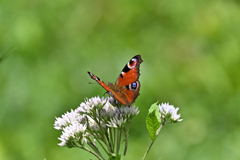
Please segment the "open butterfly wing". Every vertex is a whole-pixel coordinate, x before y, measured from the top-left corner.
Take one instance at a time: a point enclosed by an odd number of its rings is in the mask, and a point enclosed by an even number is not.
[[[99,83],[105,90],[109,92],[110,91],[112,90],[107,86],[109,85],[107,85],[99,78],[90,72],[88,70],[88,73],[92,79],[93,79]]]
[[[133,57],[125,66],[121,72],[118,78],[117,79],[115,84],[120,87],[122,87],[130,84],[138,80],[140,74],[139,71],[139,65],[143,62],[140,55],[137,55]]]
[[[132,104],[133,103],[134,103],[136,99],[140,94],[139,95],[140,86],[140,82],[138,81],[136,81],[138,84],[136,89],[132,90],[128,88],[125,87],[123,93],[127,97],[126,106],[131,106]]]
[[[115,84],[110,83],[107,85],[99,78],[91,73],[89,71],[88,73],[92,79],[93,79],[99,83],[110,95],[121,103],[126,106],[131,106],[133,102],[134,103],[136,99],[139,95],[140,86],[140,82],[138,80],[140,74],[139,71],[139,67],[142,62],[143,62],[140,55],[137,55],[133,57],[125,66],[117,79]]]
[[[136,86],[137,86],[134,90],[128,87],[117,87],[119,91],[118,92],[114,91],[114,89],[111,92],[115,99],[116,99],[124,105],[127,106],[131,106],[133,102],[134,103],[136,99],[140,94],[139,95],[140,86],[140,82],[138,81],[136,81]],[[110,84],[110,88],[116,88],[116,86],[114,84]]]

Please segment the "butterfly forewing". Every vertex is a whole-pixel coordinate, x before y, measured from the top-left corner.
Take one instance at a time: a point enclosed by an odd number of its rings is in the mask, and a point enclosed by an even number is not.
[[[128,85],[136,81],[137,80],[138,80],[140,74],[139,71],[139,67],[142,62],[143,62],[140,55],[137,55],[133,57],[125,66],[121,72],[118,78],[117,79],[115,84],[121,87],[124,86]]]
[[[93,79],[99,83],[105,90],[110,91],[112,90],[99,78],[90,72],[88,70],[88,73],[92,79]]]

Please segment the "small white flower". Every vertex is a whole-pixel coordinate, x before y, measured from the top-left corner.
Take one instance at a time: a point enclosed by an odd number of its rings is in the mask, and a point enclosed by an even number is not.
[[[89,113],[89,110],[93,109],[92,108],[92,106],[85,104],[87,103],[82,102],[78,108],[77,107],[76,112],[81,113]]]
[[[89,137],[90,136],[88,132],[87,132],[83,134],[82,133],[82,137],[81,144],[86,143],[88,142],[87,137]]]
[[[98,106],[103,106],[107,101],[108,103],[108,100],[109,98],[102,97],[101,99],[98,95],[98,97],[93,97],[89,99],[86,98],[85,102],[82,102],[78,108],[77,107],[76,112],[84,114],[85,113],[90,113],[90,112],[94,107],[95,105],[95,107]]]
[[[138,107],[136,108],[135,106],[132,106],[128,107],[124,107],[124,115],[125,113],[127,117],[130,118],[136,116],[140,111],[139,112]]]
[[[181,114],[177,114],[178,109],[179,110],[178,106],[175,110],[174,109],[171,116],[171,120],[174,122],[179,122],[183,120],[184,119],[180,119]]]
[[[171,114],[174,109],[174,106],[173,105],[169,105],[169,103],[161,103],[163,104],[159,105],[159,110],[161,114],[166,116]]]
[[[127,119],[123,119],[123,117],[117,118],[118,117],[114,117],[112,118],[111,118],[109,122],[107,123],[109,124],[105,124],[109,127],[116,128],[121,128],[125,123]]]
[[[68,112],[63,115],[62,116],[61,118],[57,117],[56,116],[56,120],[54,124],[54,128],[58,130],[61,130],[65,127],[69,125],[74,121],[77,121],[75,120],[81,118],[78,116],[80,116],[76,111],[72,110],[70,111],[72,112]]]
[[[123,107],[115,108],[114,113],[113,111],[112,117],[116,117],[117,115],[117,117],[132,118],[138,114],[139,112],[138,107],[136,108],[135,106],[131,106],[129,107]]]
[[[57,144],[62,147],[63,147],[67,145],[68,137],[66,137],[66,136],[62,134],[60,137],[61,138],[57,138],[62,142]]]
[[[57,144],[63,147],[63,146],[72,147],[70,146],[71,142],[71,138],[74,138],[74,134],[70,128],[72,127],[68,126],[64,128],[63,129],[62,135],[57,139],[61,140],[61,143]]]
[[[88,120],[88,123],[91,129],[91,130],[96,131],[98,131],[100,129],[98,124],[96,123],[94,119],[93,119],[89,116],[87,116]]]
[[[85,131],[87,127],[85,123],[85,125],[79,123],[75,121],[76,122],[74,122],[70,125],[64,128],[63,129],[62,135],[57,139],[61,140],[61,143],[58,144],[61,146],[66,146],[70,148],[71,146],[72,148],[72,143],[75,141],[77,141],[81,139],[83,134]]]
[[[85,132],[85,131],[87,127],[87,126],[85,123],[84,125],[79,123],[76,121],[75,120],[72,124],[72,125],[69,126],[69,128],[74,134],[75,138],[79,138],[77,137],[80,133],[80,135]]]
[[[108,100],[103,107],[100,113],[101,117],[106,117],[111,115],[111,112],[113,112],[115,108],[111,103],[110,104]]]
[[[169,118],[170,118],[172,122],[179,122],[183,120],[184,119],[180,119],[180,114],[177,114],[178,109],[179,110],[178,106],[176,109],[173,105],[169,105],[169,103],[161,103],[163,104],[159,105],[159,109],[160,115],[161,117],[166,119]]]
[[[108,98],[102,97],[101,99],[98,95],[97,97],[95,97],[88,99],[89,104],[93,104],[95,106],[99,105],[103,105],[107,102]]]

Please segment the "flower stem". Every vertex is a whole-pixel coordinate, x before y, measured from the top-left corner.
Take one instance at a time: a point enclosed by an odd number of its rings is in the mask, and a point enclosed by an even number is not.
[[[106,131],[105,136],[109,146],[110,152],[113,152],[112,142],[111,144],[108,133]]]
[[[109,154],[107,150],[100,141],[100,139],[100,138],[97,137],[91,129],[87,130],[91,133],[94,138],[101,146],[106,153],[107,154]],[[104,139],[102,140],[101,140],[106,146],[106,142],[105,144]],[[88,140],[89,140],[89,139],[88,138]],[[91,140],[90,139],[90,141],[91,141]]]
[[[113,136],[114,141],[113,144],[115,148],[116,142],[116,129],[113,129],[114,134],[113,132],[114,136],[113,134],[114,138]]]
[[[117,144],[116,148],[117,146],[116,151],[116,155],[118,155],[120,147],[121,134],[121,130],[119,128],[117,131]]]
[[[85,146],[79,146],[75,144],[76,147],[83,149],[89,152],[95,156],[100,160],[104,160],[104,158],[93,151],[89,149]]]
[[[96,140],[101,146],[106,153],[107,154],[109,154],[107,150],[99,140],[99,139],[96,138]],[[103,141],[103,143],[104,143],[104,142]]]
[[[112,129],[109,128],[109,134],[111,143],[113,148],[112,147],[113,152],[115,148],[115,144],[113,140],[113,136]]]
[[[146,156],[151,148],[156,139],[154,140],[152,140],[145,153],[142,159],[143,160],[144,160]],[[157,131],[156,135],[158,135],[162,128],[164,124],[165,123],[162,123]]]
[[[130,120],[127,126],[127,129],[123,128],[123,129],[125,136],[125,147],[122,159],[123,160],[125,156],[127,151],[128,139],[128,135],[130,127],[131,121],[132,120]]]
[[[89,152],[95,156],[100,160],[103,160],[103,158],[99,155],[91,150],[84,146],[83,147],[84,149]]]
[[[102,157],[103,157],[98,149],[95,145],[91,140],[90,138],[88,139],[89,141],[88,145],[97,153]]]
[[[122,160],[123,160],[126,154],[127,150],[128,138],[128,137],[127,133],[128,135],[128,131],[125,130],[125,128],[123,128],[125,136],[125,146],[123,155],[121,159]]]
[[[112,149],[111,142],[109,140],[109,136],[107,131],[106,133],[106,130],[102,128],[101,121],[101,119],[97,119],[97,117],[96,119],[97,115],[95,115],[95,120],[97,123],[100,129],[101,134],[104,139],[104,141],[107,147],[109,152],[113,152],[113,147]],[[101,114],[99,109],[98,111],[98,115],[100,115]],[[109,154],[108,152],[107,154]],[[103,136],[104,135],[106,136]]]

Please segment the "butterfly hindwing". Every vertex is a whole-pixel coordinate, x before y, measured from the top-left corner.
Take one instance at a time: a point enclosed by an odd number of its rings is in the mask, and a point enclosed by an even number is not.
[[[139,93],[140,87],[140,83],[138,80],[134,82],[133,83],[123,87],[120,87],[111,83],[109,83],[109,87],[111,90],[110,95],[115,98],[115,99],[121,103],[126,106],[131,106],[131,104],[135,102],[135,99],[140,95]]]

